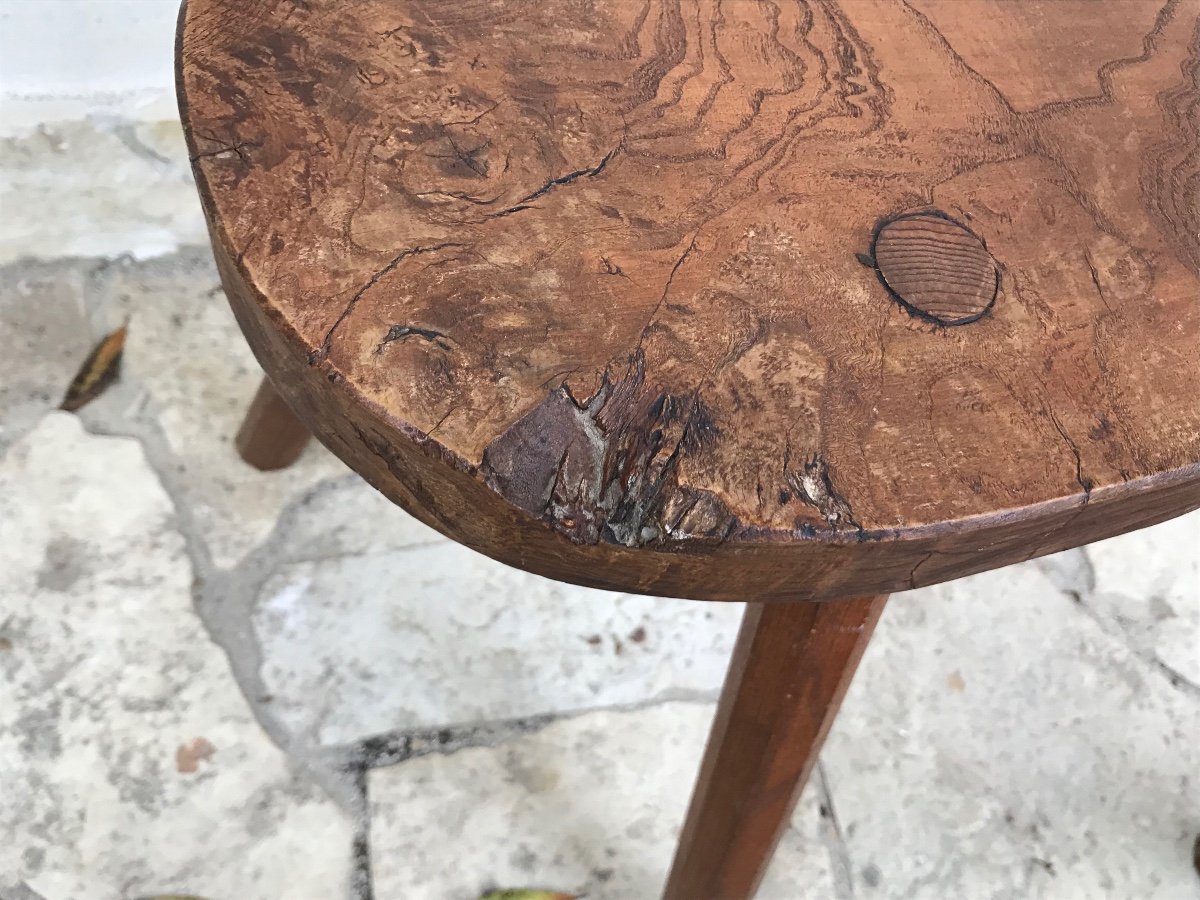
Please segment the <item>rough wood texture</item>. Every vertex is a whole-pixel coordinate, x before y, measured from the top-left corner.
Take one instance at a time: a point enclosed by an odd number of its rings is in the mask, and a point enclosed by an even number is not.
[[[994,0],[852,2],[513,2],[188,0],[181,23],[179,91],[195,167],[230,300],[260,360],[319,438],[389,496],[444,533],[504,561],[565,580],[627,590],[715,599],[809,599],[894,591],[991,568],[1149,524],[1200,506],[1200,29],[1196,3],[1005,3]]]
[[[812,604],[748,604],[702,765],[663,900],[743,900],[753,895],[792,812],[886,602],[885,596]]]
[[[304,423],[298,419],[272,385],[268,378],[263,378],[236,437],[235,444],[241,456],[248,464],[265,471],[281,469],[291,465],[300,455],[312,436]]]

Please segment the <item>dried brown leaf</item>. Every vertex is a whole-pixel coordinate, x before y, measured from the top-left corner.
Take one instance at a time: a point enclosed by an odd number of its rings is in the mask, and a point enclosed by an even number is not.
[[[60,406],[61,410],[76,411],[99,396],[118,377],[127,330],[126,326],[122,326],[99,341],[85,360],[69,387]]]

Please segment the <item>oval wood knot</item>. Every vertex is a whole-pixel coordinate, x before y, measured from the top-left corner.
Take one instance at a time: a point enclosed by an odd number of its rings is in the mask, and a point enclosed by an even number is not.
[[[894,297],[914,315],[945,326],[964,325],[978,320],[990,309],[995,300],[999,284],[999,267],[980,238],[967,228],[943,213],[933,211],[906,214],[887,221],[877,230],[872,252],[875,267],[882,282]]]

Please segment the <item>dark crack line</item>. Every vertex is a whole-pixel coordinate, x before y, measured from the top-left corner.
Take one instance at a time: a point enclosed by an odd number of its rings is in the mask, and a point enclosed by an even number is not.
[[[1093,261],[1089,253],[1085,249],[1084,257],[1089,269],[1091,277],[1097,291],[1098,296],[1108,312],[1113,312],[1108,302],[1101,287],[1097,271]]]
[[[371,859],[371,824],[369,788],[366,767],[351,768],[355,790],[361,802],[361,813],[356,824],[352,845],[352,900],[374,900],[375,896],[373,881]]]
[[[622,277],[629,279],[630,277],[622,268],[620,265],[612,261],[609,257],[601,256],[600,258],[603,274]]]
[[[575,366],[571,368],[557,371],[541,383],[540,387],[544,389],[550,386],[552,383],[557,381],[561,387],[567,388],[567,380],[579,371],[582,366]]]
[[[211,150],[198,153],[189,157],[190,162],[195,162],[201,159],[215,157],[231,153],[235,154],[244,162],[249,160],[244,151],[246,148],[251,148],[259,146],[256,142],[243,141]]]
[[[457,126],[475,125],[485,117],[499,107],[503,101],[496,101],[496,102],[473,118],[464,120],[454,120],[441,123],[442,127]]]
[[[495,745],[521,734],[536,732],[560,718],[557,714],[544,714],[471,725],[429,727],[382,734],[360,740],[348,750],[354,757],[351,766],[362,771],[393,765],[434,753],[449,754],[465,748]]]
[[[492,204],[499,198],[495,197],[488,199],[473,196],[463,191],[442,191],[437,190],[431,191],[416,192],[413,196],[422,197],[436,196],[459,200],[475,205],[483,206]]]
[[[1153,654],[1136,654],[1145,662],[1158,670],[1168,681],[1175,688],[1188,693],[1195,697],[1200,699],[1200,684],[1194,682]]]
[[[909,579],[909,589],[913,590],[917,589],[916,578],[918,570],[930,560],[936,552],[931,550],[926,553],[911,569]]]
[[[697,249],[696,241],[699,233],[699,228],[693,235],[688,246],[683,252],[672,267],[661,294],[657,302],[639,336],[636,349],[640,351],[647,332],[666,300],[676,274],[693,251]]]
[[[486,141],[468,150],[463,150],[448,132],[446,138],[453,152],[453,158],[455,158],[482,179],[488,175],[488,165],[485,157],[482,164],[476,163],[475,156],[490,146],[491,142]],[[444,155],[435,155],[435,158],[451,158]]]
[[[404,340],[409,337],[417,336],[447,351],[451,349],[445,334],[439,331],[415,326],[393,325],[376,347],[375,354],[381,354],[385,346],[390,343]]]
[[[406,258],[420,254],[436,252],[449,247],[463,248],[465,245],[453,242],[443,242],[443,243],[426,247],[416,247],[403,250],[381,269],[371,276],[367,283],[354,294],[343,311],[327,332],[319,349],[309,355],[309,364],[313,365],[326,359],[329,354],[334,333],[351,314],[359,300],[379,281],[394,270]]]
[[[536,733],[555,723],[579,718],[598,713],[629,714],[667,704],[692,704],[711,706],[716,700],[715,692],[688,690],[669,690],[649,699],[625,704],[615,704],[478,722],[405,729],[383,733],[328,749],[334,757],[342,759],[344,768],[356,772],[394,765],[432,754],[449,755],[468,748],[497,746],[525,735]]]
[[[488,218],[500,218],[530,208],[531,202],[549,193],[557,187],[569,184],[581,178],[597,176],[604,170],[623,145],[619,144],[603,157],[595,166],[574,171],[548,181],[538,189],[520,199],[512,206],[489,215]]]
[[[492,219],[506,217],[515,213],[532,208],[530,205],[524,204],[519,204],[488,215],[487,218]]]
[[[556,187],[570,183],[582,177],[594,177],[601,173],[620,148],[619,144],[611,150],[602,158],[598,164],[590,168],[580,169],[550,181],[537,190],[518,201],[520,203],[527,203],[548,193]]]
[[[1081,506],[1086,506],[1090,500],[1090,496],[1093,486],[1092,480],[1083,476],[1081,454],[1077,445],[1064,428],[1048,401],[1046,407],[1048,415],[1055,428],[1071,450],[1075,459],[1076,481],[1085,493]]]
[[[1085,588],[1089,593],[1095,591],[1097,584],[1097,575],[1095,565],[1088,550],[1086,544],[1078,549],[1078,555],[1081,562],[1085,577]]]
[[[458,405],[453,405],[426,433],[426,437],[431,437],[449,418],[453,414],[462,408]]]

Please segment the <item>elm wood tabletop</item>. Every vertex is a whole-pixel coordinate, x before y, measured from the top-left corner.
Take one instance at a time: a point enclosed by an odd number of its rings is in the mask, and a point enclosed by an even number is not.
[[[511,565],[581,585],[705,600],[819,601],[814,610],[750,608],[668,893],[674,897],[749,895],[842,695],[886,595],[1061,550],[1164,520],[1200,506],[1200,17],[1196,3],[889,0],[882,2],[367,0],[349,6],[329,0],[189,0],[180,15],[179,88],[185,128],[223,282],[242,329],[279,394],[313,434],[388,497],[451,538]],[[238,446],[261,465],[282,464],[282,439],[249,423]],[[715,839],[707,824],[724,816],[741,824]]]

